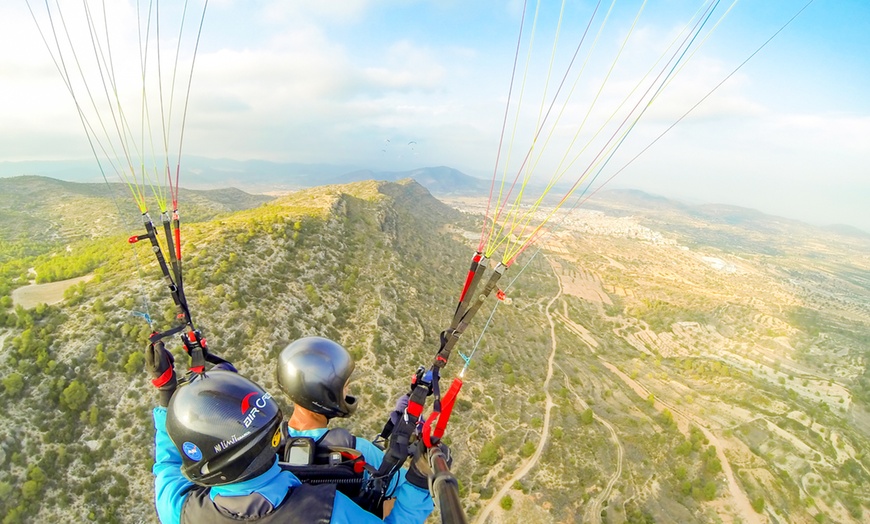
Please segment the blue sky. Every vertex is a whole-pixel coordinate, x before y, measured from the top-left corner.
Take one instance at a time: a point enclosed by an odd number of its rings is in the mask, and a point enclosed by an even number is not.
[[[401,170],[445,164],[481,178],[492,176],[523,5],[520,1],[379,1],[305,2],[254,0],[211,0],[198,55],[184,142],[185,154],[224,158],[343,164],[381,170]],[[736,204],[815,223],[846,223],[870,230],[870,100],[870,2],[863,0],[815,0],[799,18],[664,137],[611,181],[611,187],[632,187],[692,201]],[[52,65],[23,1],[0,6],[0,70],[0,113],[5,124],[0,131],[0,161],[87,158],[91,153],[71,100]],[[719,83],[807,2],[803,0],[742,0],[737,3],[639,121],[598,180],[604,180]],[[703,0],[649,0],[582,133],[605,126],[606,116],[702,4]],[[554,113],[566,108],[545,148],[536,147],[534,178],[547,179],[558,166],[579,126],[642,2],[619,0],[571,99],[554,105]],[[508,171],[512,177],[534,134],[560,2],[542,3],[529,72],[525,76],[524,98]],[[551,85],[558,80],[595,3],[574,1],[565,15]],[[119,62],[126,50],[135,63],[135,30],[123,30],[114,51]],[[119,6],[118,29],[132,22],[131,14]],[[565,181],[580,176],[583,158],[563,176]],[[525,44],[528,40],[535,4],[528,2]],[[722,0],[716,12],[725,12],[734,2]],[[166,17],[179,2],[163,2]],[[612,3],[602,1],[598,21]],[[136,70],[118,67],[136,81]]]

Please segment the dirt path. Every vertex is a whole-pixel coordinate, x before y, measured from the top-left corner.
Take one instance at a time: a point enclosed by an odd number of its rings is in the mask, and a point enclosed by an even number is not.
[[[594,419],[604,425],[610,432],[612,440],[616,446],[617,450],[617,460],[616,469],[604,489],[595,497],[591,500],[587,510],[587,521],[593,524],[601,524],[601,508],[604,502],[608,500],[615,484],[622,475],[624,450],[613,426],[607,421],[594,414]]]
[[[659,410],[666,408],[670,410],[675,417],[679,417],[692,422],[701,430],[710,443],[715,447],[717,456],[722,466],[723,472],[726,478],[729,491],[733,500],[733,508],[743,521],[749,524],[762,524],[767,520],[753,510],[747,495],[741,490],[728,460],[724,453],[724,447],[720,441],[705,425],[703,420],[682,411],[667,402],[655,398],[655,407]],[[609,363],[601,359],[604,365],[637,393],[640,397],[645,399],[650,396],[649,390]]]
[[[554,361],[557,345],[555,330],[555,322],[550,312],[550,308],[562,294],[561,282],[557,276],[559,284],[559,291],[546,306],[545,311],[550,325],[551,339],[551,351],[548,361],[547,373],[543,388],[546,396],[544,420],[540,439],[534,454],[526,460],[520,469],[516,471],[512,477],[508,479],[474,520],[475,524],[483,524],[495,508],[499,505],[501,500],[513,486],[515,482],[524,477],[537,463],[548,441],[550,420],[552,407],[555,405],[549,392],[548,387],[553,374]]]
[[[607,428],[615,445],[617,453],[616,468],[604,490],[591,500],[587,510],[587,521],[593,524],[601,524],[600,513],[604,501],[608,500],[615,484],[621,476],[623,469],[624,449],[613,426],[606,420],[602,418],[593,412],[593,418]],[[588,405],[574,389],[570,383],[566,374],[565,381],[566,387],[574,396],[577,401],[584,410],[588,409]]]

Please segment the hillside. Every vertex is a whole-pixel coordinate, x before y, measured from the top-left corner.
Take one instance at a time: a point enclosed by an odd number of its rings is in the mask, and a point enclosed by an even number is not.
[[[870,334],[870,243],[866,237],[818,228],[748,210],[715,206],[688,206],[636,192],[605,194],[566,218],[546,243],[545,252],[561,282],[562,296],[552,307],[559,351],[555,378],[563,380],[565,397],[577,408],[589,409],[587,436],[578,442],[610,443],[610,452],[592,445],[599,464],[585,458],[560,467],[556,449],[537,475],[531,493],[551,479],[565,479],[580,467],[580,481],[563,492],[567,504],[572,492],[583,492],[582,503],[574,503],[576,518],[591,522],[864,522],[869,500],[870,463],[865,452],[870,434],[868,365]],[[703,501],[697,508],[673,503],[689,499]],[[638,513],[630,508],[638,500],[647,500]],[[462,208],[486,206],[465,199]],[[541,515],[529,509],[528,517]]]
[[[346,186],[325,187],[295,194],[209,222],[188,225],[186,241],[186,287],[195,321],[208,336],[212,349],[231,359],[250,376],[275,390],[273,358],[286,343],[302,335],[327,335],[343,342],[358,358],[358,377],[353,386],[370,408],[352,422],[364,435],[374,435],[416,366],[431,361],[440,331],[448,320],[470,254],[457,230],[474,223],[437,201],[416,183],[385,184],[363,182]],[[142,370],[141,351],[149,326],[132,312],[146,310],[164,328],[173,315],[155,264],[143,253],[136,257],[125,256],[126,246],[96,269],[93,281],[72,287],[61,305],[5,313],[4,347],[0,361],[5,383],[4,403],[26,406],[2,422],[2,467],[8,480],[0,486],[4,511],[40,522],[61,514],[83,519],[92,513],[98,522],[153,520],[149,472],[150,448],[141,439],[150,439],[150,388]],[[501,339],[533,350],[541,318],[513,320],[527,327]],[[141,260],[143,279],[136,278],[136,259]],[[520,429],[507,436],[521,439]],[[473,459],[462,468],[474,468]]]
[[[75,183],[39,176],[0,177],[0,261],[7,260],[12,255],[19,256],[40,254],[76,241],[141,230],[141,220],[133,213],[119,214],[119,209],[136,209],[127,186],[120,183]],[[212,219],[218,215],[255,207],[272,199],[261,195],[251,195],[234,188],[196,191],[181,189],[179,198],[185,203],[184,220],[189,223]],[[148,202],[154,219],[159,221],[159,210],[155,200]]]
[[[661,200],[653,207],[642,194],[632,200],[600,198],[569,216],[536,257],[521,258],[511,273],[533,260],[507,292],[512,301],[499,307],[472,361],[448,432],[466,511],[480,522],[749,522],[762,523],[863,522],[870,507],[870,379],[867,348],[870,341],[870,250],[864,238],[756,215],[740,221]],[[287,342],[304,335],[331,336],[353,351],[358,363],[351,391],[362,398],[361,411],[347,423],[362,436],[374,436],[417,365],[429,364],[454,307],[480,224],[475,212],[486,204],[468,198],[443,204],[415,181],[366,182],[312,188],[185,227],[185,283],[194,318],[214,350],[274,392],[274,358]],[[159,330],[170,324],[174,312],[147,246],[127,247],[123,235],[81,240],[66,256],[70,265],[92,264],[92,280],[69,287],[61,304],[24,310],[5,297],[0,314],[0,394],[8,415],[0,424],[0,510],[9,522],[79,521],[156,522],[151,500],[151,388],[143,372],[141,350],[150,326],[134,313],[148,312]],[[476,319],[457,350],[469,354],[489,310]],[[31,267],[38,257],[12,257],[0,269]],[[461,358],[447,366],[447,380],[460,370]]]

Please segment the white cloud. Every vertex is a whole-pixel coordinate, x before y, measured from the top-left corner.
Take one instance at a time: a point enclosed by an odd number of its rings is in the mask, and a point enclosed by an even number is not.
[[[476,175],[491,175],[514,53],[512,43],[502,47],[464,35],[439,40],[440,31],[408,31],[396,26],[394,35],[370,35],[372,18],[419,5],[441,10],[460,9],[462,3],[428,3],[411,0],[318,2],[211,0],[194,80],[185,139],[185,153],[207,156],[353,164],[378,169],[409,169],[425,165],[449,164]],[[870,115],[815,109],[810,82],[796,79],[789,95],[808,102],[786,108],[765,67],[748,67],[733,76],[618,179],[713,199],[719,196],[764,207],[805,200],[799,196],[777,200],[785,182],[793,189],[812,186],[824,172],[826,187],[850,185],[870,199],[864,177],[869,160]],[[84,157],[90,153],[74,108],[24,6],[7,2],[0,6],[0,47],[16,51],[0,54],[0,116],[0,159]],[[715,46],[707,45],[689,62],[646,113],[612,167],[646,145],[729,74],[740,60],[717,53]],[[586,125],[586,138],[596,131],[636,84],[637,71],[646,71],[678,28],[654,26],[651,22],[640,27],[632,40],[644,44],[623,57]],[[587,103],[595,97],[610,61],[591,62],[549,144],[553,158],[540,161],[539,173],[554,169],[585,115]],[[538,42],[541,55],[528,75],[524,96],[527,103],[513,159],[522,158],[535,131],[551,43]],[[114,52],[119,76],[137,80],[138,54],[135,33],[119,33]],[[521,2],[492,4],[493,16],[510,14],[510,23],[518,23]],[[631,99],[600,136],[609,136],[636,100]],[[613,54],[621,38],[613,33],[599,45]],[[131,1],[115,0],[109,4],[129,19]],[[550,81],[551,95],[562,75],[557,67]],[[612,31],[627,31],[627,22],[613,20]],[[573,44],[565,34],[564,53],[573,52]],[[562,104],[557,104],[549,122],[554,125]],[[504,27],[513,40],[516,27]],[[412,152],[406,146],[409,141],[418,142]],[[518,99],[520,79],[512,96]],[[384,152],[386,138],[394,145]]]
[[[371,6],[373,2],[372,0],[313,1],[309,2],[292,2],[284,0],[273,0],[265,4],[260,10],[262,18],[274,24],[281,24],[303,20],[328,20],[333,23],[346,23],[358,21]],[[240,4],[245,5],[250,3],[246,0],[241,0]]]
[[[794,114],[779,116],[771,121],[771,132],[778,142],[789,145],[796,149],[810,147],[821,152],[841,155],[850,154],[861,156],[870,166],[870,119],[870,115],[863,115],[836,113],[824,113],[820,114]]]

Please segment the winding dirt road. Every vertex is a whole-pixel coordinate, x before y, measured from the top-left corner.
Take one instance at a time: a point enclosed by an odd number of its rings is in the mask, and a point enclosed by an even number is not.
[[[586,521],[595,524],[600,524],[601,521],[600,514],[603,503],[608,500],[616,483],[620,479],[623,470],[624,448],[620,441],[613,425],[593,412],[593,419],[607,428],[615,445],[617,454],[616,467],[605,488],[595,497],[590,502],[586,510]],[[574,389],[566,373],[565,380],[566,388],[573,394],[578,403],[584,410],[588,409],[588,405]]]
[[[549,392],[548,387],[553,374],[554,361],[557,345],[555,330],[555,322],[550,312],[550,308],[560,297],[562,293],[562,286],[557,274],[557,280],[559,284],[559,291],[548,303],[545,310],[550,326],[551,336],[551,352],[548,359],[548,365],[546,378],[542,388],[546,395],[544,420],[540,439],[535,451],[515,473],[512,477],[508,479],[474,520],[475,524],[483,524],[499,504],[501,500],[518,480],[524,477],[537,463],[544,450],[548,440],[552,406],[555,405]]]
[[[623,465],[624,448],[619,440],[614,428],[610,423],[594,414],[594,419],[604,425],[611,432],[611,438],[616,446],[617,450],[617,460],[616,469],[604,489],[595,497],[591,500],[587,510],[587,521],[593,524],[601,524],[601,518],[600,514],[603,503],[609,499],[615,484],[622,475]]]

